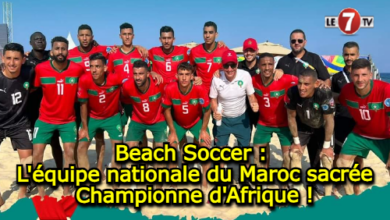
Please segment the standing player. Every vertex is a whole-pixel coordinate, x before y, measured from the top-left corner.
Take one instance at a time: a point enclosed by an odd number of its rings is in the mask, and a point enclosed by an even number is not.
[[[357,59],[352,63],[351,82],[344,86],[339,97],[339,101],[343,106],[347,107],[349,112],[352,116],[356,123],[354,129],[348,136],[342,147],[337,164],[338,167],[351,167],[356,156],[366,158],[370,151],[371,151],[383,161],[388,169],[390,168],[390,90],[390,84],[382,81],[372,80],[371,63],[365,59]],[[353,194],[353,186],[348,180],[345,186],[346,194],[350,195]]]
[[[81,103],[81,115],[82,127],[79,132],[79,138],[80,142],[77,151],[79,167],[85,168],[89,171],[89,164],[87,152],[91,141],[90,137],[94,137],[98,129],[107,131],[111,139],[112,155],[111,163],[114,168],[120,168],[115,162],[115,144],[123,142],[123,137],[119,107],[120,87],[122,83],[122,77],[118,74],[111,74],[107,72],[106,59],[102,54],[97,53],[90,56],[90,62],[91,74],[84,74],[79,81],[78,98]],[[103,169],[99,171],[104,175]]]
[[[331,139],[333,134],[334,124],[334,116],[335,106],[331,91],[327,89],[318,89],[320,83],[317,79],[317,73],[311,69],[305,69],[299,76],[298,85],[290,88],[285,99],[288,116],[288,124],[294,141],[291,147],[291,168],[302,168],[302,156],[306,145],[311,141],[315,144],[307,146],[308,150],[311,168],[320,168],[320,160],[323,155],[328,156],[325,159],[333,160],[333,148],[331,148]],[[330,196],[332,188],[325,187],[325,194]],[[297,123],[296,119],[297,115],[301,123]],[[331,164],[327,162],[327,168],[331,168]],[[316,186],[315,190],[320,194],[321,194]],[[297,190],[301,190],[300,186]],[[324,160],[326,163],[328,160]]]
[[[350,74],[353,61],[359,58],[359,45],[355,42],[348,42],[344,44],[343,51],[343,55],[345,64],[346,64],[342,71],[337,73],[332,76],[332,90],[334,99],[337,100],[342,89],[346,84],[350,82]],[[334,141],[335,145],[334,149],[335,153],[334,166],[336,166],[336,162],[341,150],[343,144],[348,135],[351,133],[355,125],[355,122],[349,112],[347,108],[339,104],[336,104],[335,124],[334,133]],[[356,157],[355,162],[359,163],[360,169],[364,167],[363,163],[363,159],[360,157]],[[354,191],[356,195],[360,194],[360,188],[358,183],[354,187]],[[340,196],[340,195],[335,187],[334,194]]]
[[[33,83],[33,78],[30,72],[31,68],[26,68],[22,69],[22,65],[25,61],[24,56],[24,50],[22,45],[16,43],[12,43],[5,45],[2,60],[4,64],[4,68],[0,74],[0,144],[7,137],[10,137],[13,149],[18,152],[21,164],[24,165],[24,171],[28,170],[25,165],[32,163],[32,134],[29,120],[27,114],[27,102],[29,95],[29,90]],[[18,199],[26,197],[27,185],[20,185]],[[4,204],[4,200],[2,198],[0,192],[0,207]],[[27,176],[26,171],[23,176]]]
[[[196,70],[195,84],[203,83],[202,84],[209,93],[211,84],[214,74],[218,73],[219,76],[219,70],[222,69],[222,54],[229,49],[225,46],[226,47],[218,47],[218,43],[216,41],[218,34],[217,30],[217,26],[213,21],[209,21],[204,24],[203,33],[204,43],[192,48],[189,59],[190,63],[195,66]]]
[[[274,81],[274,57],[268,53],[262,53],[259,58],[259,64],[260,74],[252,77],[252,80],[255,91],[255,95],[259,104],[259,118],[253,142],[255,155],[255,164],[260,167],[264,167],[260,164],[259,155],[259,148],[263,147],[267,147],[267,157],[266,168],[269,168],[270,158],[270,153],[269,144],[273,133],[277,134],[282,147],[283,159],[283,167],[289,169],[290,169],[290,158],[289,151],[292,141],[292,137],[288,127],[287,112],[283,104],[284,97],[290,87],[297,84],[298,78],[292,75],[284,75],[278,81]]]
[[[63,144],[65,156],[65,161],[64,168],[68,168],[70,164],[75,164],[74,152],[77,134],[77,130],[75,120],[76,119],[74,105],[77,95],[77,85],[79,77],[84,73],[84,69],[79,65],[67,59],[68,51],[68,41],[62,37],[56,37],[51,40],[52,46],[51,52],[53,60],[46,61],[36,66],[35,70],[36,74],[34,85],[36,87],[42,87],[43,95],[40,111],[40,115],[35,124],[33,136],[34,151],[33,152],[33,162],[35,169],[37,164],[43,162],[43,157],[46,144],[50,143],[54,131],[59,131]],[[40,196],[45,196],[44,188],[42,186],[38,187]],[[70,195],[69,186],[64,186],[64,195]]]
[[[129,104],[133,105],[132,119],[129,125],[126,137],[126,141],[130,148],[138,146],[139,141],[141,141],[146,131],[147,130],[151,131],[153,135],[156,148],[157,147],[162,147],[164,141],[167,141],[167,126],[163,112],[163,108],[161,104],[165,85],[161,84],[157,85],[154,81],[150,79],[147,65],[144,61],[138,60],[134,63],[133,70],[133,77],[125,82],[122,87],[122,94],[125,100],[130,100]],[[155,168],[161,167],[161,164],[156,164]]]
[[[188,130],[194,135],[194,142],[202,146],[210,147],[211,143],[210,137],[208,129],[208,124],[211,112],[209,98],[203,86],[193,85],[193,66],[186,62],[179,64],[177,71],[177,76],[178,82],[173,82],[167,85],[165,91],[165,95],[163,99],[164,114],[169,127],[170,133],[168,137],[168,142],[176,149],[179,142],[185,135]],[[204,163],[202,166],[203,173],[202,188],[207,195],[208,182],[207,181],[206,174],[209,167],[209,163]]]

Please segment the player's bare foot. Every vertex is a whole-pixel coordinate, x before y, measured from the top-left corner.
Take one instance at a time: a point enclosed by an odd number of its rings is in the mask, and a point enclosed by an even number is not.
[[[354,194],[356,195],[360,195],[361,193],[360,186],[358,185],[354,185]]]
[[[336,197],[337,199],[341,199],[342,197],[343,196],[339,193],[338,188],[340,187],[335,187],[333,190],[332,195]]]

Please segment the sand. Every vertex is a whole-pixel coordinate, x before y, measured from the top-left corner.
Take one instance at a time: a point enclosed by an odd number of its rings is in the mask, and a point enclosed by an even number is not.
[[[269,214],[270,210],[264,206],[258,206],[238,207],[235,205],[218,207],[214,207],[209,204],[199,207],[192,207],[188,206],[178,207],[149,207],[147,206],[142,209],[142,214],[150,218],[155,215],[165,215],[185,217],[189,219],[192,215],[197,218],[216,217],[223,219],[234,219],[241,215],[248,213],[252,214],[261,213],[265,213]],[[16,176],[16,165],[19,161],[18,154],[12,150],[10,139],[5,139],[1,145],[0,150],[0,190],[6,202],[0,209],[1,213],[7,210],[17,201],[18,187],[15,182]],[[361,192],[375,185],[381,187],[385,186],[390,180],[388,172],[383,163],[371,152],[368,157],[364,161],[364,165],[373,169],[375,173],[375,183],[371,185],[361,185]],[[271,167],[281,167],[282,160],[280,144],[276,135],[274,135],[271,141]],[[51,147],[49,146],[45,150],[44,161],[45,167],[56,167],[51,153]],[[91,166],[95,167],[96,158],[95,145],[93,140],[88,153]],[[106,151],[104,159],[104,164],[109,164],[111,153],[109,141],[107,133],[105,134],[106,142]],[[62,187],[54,191],[48,187],[46,193],[51,196],[61,198],[62,192]],[[309,167],[307,152],[307,150],[304,155],[303,168],[305,170]],[[233,135],[230,139],[230,146],[234,146],[235,140]],[[149,142],[149,146],[151,146],[152,137],[151,133],[148,133]],[[30,195],[30,197],[37,195],[37,188]],[[104,182],[99,188],[109,188]],[[192,141],[192,136],[188,135],[189,141]],[[198,186],[193,186],[190,188],[198,188]],[[208,128],[212,128],[211,122]],[[276,188],[277,185],[269,187]],[[343,189],[339,192],[343,193]]]

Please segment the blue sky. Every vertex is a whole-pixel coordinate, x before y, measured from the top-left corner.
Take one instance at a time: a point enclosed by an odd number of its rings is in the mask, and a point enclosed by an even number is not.
[[[380,72],[390,72],[389,51],[390,28],[389,30],[390,16],[387,10],[390,8],[390,2],[382,0],[361,1],[339,0],[318,1],[308,0],[246,0],[242,1],[218,0],[181,1],[177,0],[146,0],[140,1],[124,0],[96,1],[86,0],[70,0],[64,1],[40,0],[28,1],[19,0],[13,2],[14,41],[23,44],[26,50],[31,50],[29,43],[29,36],[35,31],[40,31],[44,33],[48,40],[58,35],[66,37],[69,31],[78,45],[76,34],[78,26],[85,23],[93,28],[95,38],[101,45],[120,45],[119,32],[119,25],[125,22],[133,23],[135,34],[134,43],[148,48],[161,45],[158,39],[160,28],[165,25],[171,26],[175,29],[176,45],[193,41],[198,43],[203,42],[202,32],[203,24],[210,20],[218,24],[219,40],[223,40],[231,48],[241,46],[244,40],[249,37],[253,37],[259,42],[268,41],[281,44],[289,49],[289,34],[293,29],[300,28],[304,30],[307,36],[307,49],[321,55],[332,55],[341,54],[342,46],[346,41],[355,41],[359,43],[362,55],[371,54]],[[324,16],[337,16],[341,10],[348,7],[355,8],[363,16],[374,16],[374,29],[360,29],[355,36],[347,36],[342,34],[339,29],[325,29],[324,24]]]

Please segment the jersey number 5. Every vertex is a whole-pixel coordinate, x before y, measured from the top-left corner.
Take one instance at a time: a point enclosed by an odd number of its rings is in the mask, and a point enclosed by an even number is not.
[[[188,105],[182,105],[183,113],[184,114],[188,114],[189,110],[188,112]]]
[[[11,94],[13,103],[13,105],[17,105],[17,104],[21,103],[21,92],[19,92]]]
[[[361,116],[362,120],[366,120],[367,121],[371,120],[370,114],[369,110],[367,110],[359,109]]]

